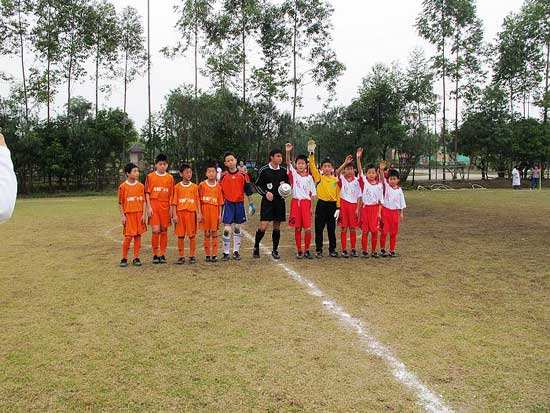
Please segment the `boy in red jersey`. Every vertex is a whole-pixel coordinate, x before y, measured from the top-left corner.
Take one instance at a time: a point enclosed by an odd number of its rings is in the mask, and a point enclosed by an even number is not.
[[[121,184],[118,189],[118,200],[124,237],[122,248],[122,258],[120,262],[120,267],[128,267],[128,253],[132,239],[134,241],[133,262],[133,266],[141,266],[139,255],[141,243],[141,234],[147,231],[145,224],[146,220],[145,209],[145,197],[144,186],[139,181],[139,169],[133,162],[126,165],[124,170],[127,177],[126,181]]]
[[[173,193],[174,185],[174,180],[171,174],[167,173],[168,164],[166,155],[160,153],[155,160],[155,171],[149,173],[146,179],[145,192],[149,222],[152,228],[152,240],[153,264],[166,263],[166,253],[168,241],[168,236],[167,232],[170,224],[170,201]]]

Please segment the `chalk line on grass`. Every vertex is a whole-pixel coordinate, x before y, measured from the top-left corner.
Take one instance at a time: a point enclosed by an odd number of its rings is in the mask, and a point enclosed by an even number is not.
[[[452,409],[446,405],[441,396],[431,390],[411,371],[396,357],[388,346],[378,341],[373,335],[368,332],[367,328],[361,320],[355,318],[345,311],[345,309],[334,300],[326,295],[313,281],[303,276],[288,266],[284,262],[272,260],[295,281],[304,286],[310,294],[321,299],[323,307],[332,315],[336,318],[347,328],[355,332],[368,351],[383,360],[390,369],[395,379],[408,388],[414,393],[425,410],[429,412],[452,412]],[[254,242],[252,235],[245,230],[241,231],[250,241]],[[261,247],[263,252],[267,253],[271,252],[267,248]]]

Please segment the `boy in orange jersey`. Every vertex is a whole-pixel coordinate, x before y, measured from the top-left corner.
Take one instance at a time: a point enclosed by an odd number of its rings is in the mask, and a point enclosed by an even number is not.
[[[160,153],[155,160],[155,171],[148,174],[145,187],[145,194],[147,205],[147,211],[149,219],[149,223],[152,228],[152,240],[153,264],[166,263],[166,253],[168,241],[168,236],[167,232],[170,224],[170,202],[173,192],[174,184],[174,180],[171,174],[167,173],[168,164],[166,155]]]
[[[183,164],[180,168],[180,175],[183,179],[179,184],[175,185],[171,203],[171,213],[172,219],[175,224],[175,233],[178,238],[179,257],[177,264],[181,265],[185,263],[184,252],[184,245],[185,237],[189,238],[189,246],[190,250],[189,257],[189,264],[196,264],[196,244],[197,222],[201,222],[202,219],[201,214],[199,192],[198,186],[191,182],[192,174],[192,168],[187,164]]]
[[[224,201],[221,186],[217,181],[216,176],[217,175],[216,164],[212,163],[207,166],[206,173],[207,179],[199,184],[199,191],[202,216],[202,227],[204,231],[204,245],[206,258],[206,262],[217,262],[218,248],[218,233]]]
[[[133,266],[141,266],[139,255],[141,243],[141,234],[146,232],[145,198],[144,185],[139,182],[139,169],[134,163],[130,163],[125,166],[124,170],[127,177],[126,181],[121,184],[118,189],[118,199],[124,238],[122,250],[122,258],[120,262],[120,267],[128,267],[128,253],[132,239],[134,242]]]

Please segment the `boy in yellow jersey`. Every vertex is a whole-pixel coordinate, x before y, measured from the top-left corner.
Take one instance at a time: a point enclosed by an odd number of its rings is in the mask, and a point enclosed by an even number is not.
[[[339,216],[339,209],[340,203],[338,179],[334,174],[334,166],[331,160],[327,158],[321,163],[321,173],[317,168],[314,154],[316,145],[313,140],[308,143],[309,159],[308,157],[310,171],[317,186],[317,195],[318,199],[315,211],[315,232],[316,258],[322,258],[323,254],[323,236],[324,228],[327,228],[329,243],[329,255],[335,258],[339,257],[336,251],[336,222]],[[343,165],[337,170],[337,176],[343,168]]]

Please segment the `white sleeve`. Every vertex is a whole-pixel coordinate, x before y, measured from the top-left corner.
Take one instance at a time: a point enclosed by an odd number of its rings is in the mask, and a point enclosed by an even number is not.
[[[315,183],[312,176],[310,174],[309,179],[309,184],[310,188],[311,196],[317,196],[317,192]]]
[[[13,166],[9,149],[6,147],[0,145],[0,222],[7,221],[12,215],[15,205],[17,193],[17,181]]]
[[[404,194],[404,193],[401,189],[400,196],[400,209],[404,209],[406,208],[406,204]]]

